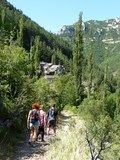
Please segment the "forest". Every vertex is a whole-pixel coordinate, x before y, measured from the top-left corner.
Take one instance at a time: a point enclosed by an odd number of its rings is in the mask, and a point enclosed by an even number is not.
[[[120,137],[120,71],[119,69],[111,73],[109,70],[110,61],[109,63],[109,48],[104,47],[103,60],[104,66],[97,65],[94,58],[93,47],[93,40],[92,29],[89,27],[89,37],[87,37],[88,42],[87,50],[83,51],[85,47],[84,42],[84,33],[82,27],[82,13],[81,13],[76,24],[75,29],[74,40],[73,47],[63,39],[58,36],[48,32],[30,19],[30,18],[26,16],[5,0],[1,0],[0,11],[0,152],[0,158],[6,153],[6,157],[7,157],[14,152],[18,139],[25,134],[26,124],[26,120],[28,112],[34,102],[37,102],[44,105],[46,110],[53,101],[60,113],[66,107],[73,111],[85,121],[85,135],[91,157],[91,160],[107,160],[105,159],[114,160],[120,160],[120,145],[119,141]],[[44,73],[41,71],[39,66],[42,61],[55,64],[62,64],[65,68],[65,72],[63,75],[59,75],[50,84],[44,77]],[[97,45],[101,45],[102,42]]]

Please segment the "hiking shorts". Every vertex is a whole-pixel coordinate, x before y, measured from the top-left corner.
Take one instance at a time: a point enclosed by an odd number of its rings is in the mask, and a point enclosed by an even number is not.
[[[34,126],[37,127],[39,126],[39,122],[37,120],[35,123],[34,121]]]
[[[47,127],[55,128],[56,127],[56,123],[55,120],[50,120],[49,122],[48,120]]]
[[[39,124],[37,120],[34,124],[32,123],[30,123],[30,129],[34,128],[38,128]]]
[[[30,122],[30,129],[32,129],[34,127],[32,122],[31,124]]]

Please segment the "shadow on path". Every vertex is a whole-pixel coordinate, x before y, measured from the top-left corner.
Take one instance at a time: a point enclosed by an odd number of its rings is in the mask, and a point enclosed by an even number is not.
[[[47,150],[46,151],[46,146],[50,145],[49,144],[49,138],[45,136],[46,141],[45,142],[37,141],[36,142],[34,147],[29,145],[28,143],[29,137],[29,133],[30,135],[29,131],[27,131],[25,141],[21,141],[18,146],[17,150],[15,154],[16,155],[14,160],[28,160],[32,158],[33,156],[33,158],[36,157],[35,159],[36,160],[37,160],[36,158],[40,158],[40,156],[43,156]]]

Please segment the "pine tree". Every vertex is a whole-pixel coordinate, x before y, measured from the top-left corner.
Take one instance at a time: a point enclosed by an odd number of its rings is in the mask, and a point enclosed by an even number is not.
[[[79,18],[79,20],[75,27],[75,44],[73,54],[73,70],[75,78],[76,93],[77,105],[79,105],[82,100],[82,69],[83,65],[82,67],[83,63],[83,34],[82,19],[82,13],[80,13]]]

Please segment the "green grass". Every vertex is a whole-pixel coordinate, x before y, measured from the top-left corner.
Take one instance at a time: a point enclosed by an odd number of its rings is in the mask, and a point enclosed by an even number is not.
[[[77,118],[77,122],[79,122],[75,124],[76,120],[75,116],[74,115],[72,119],[70,119],[70,122],[60,128],[60,129],[57,133],[57,135],[54,142],[52,143],[50,147],[51,149],[49,156],[48,154],[49,160],[83,160],[90,160],[90,157],[89,150],[86,143],[84,129],[83,125],[83,121],[82,120],[78,120],[78,116]]]

